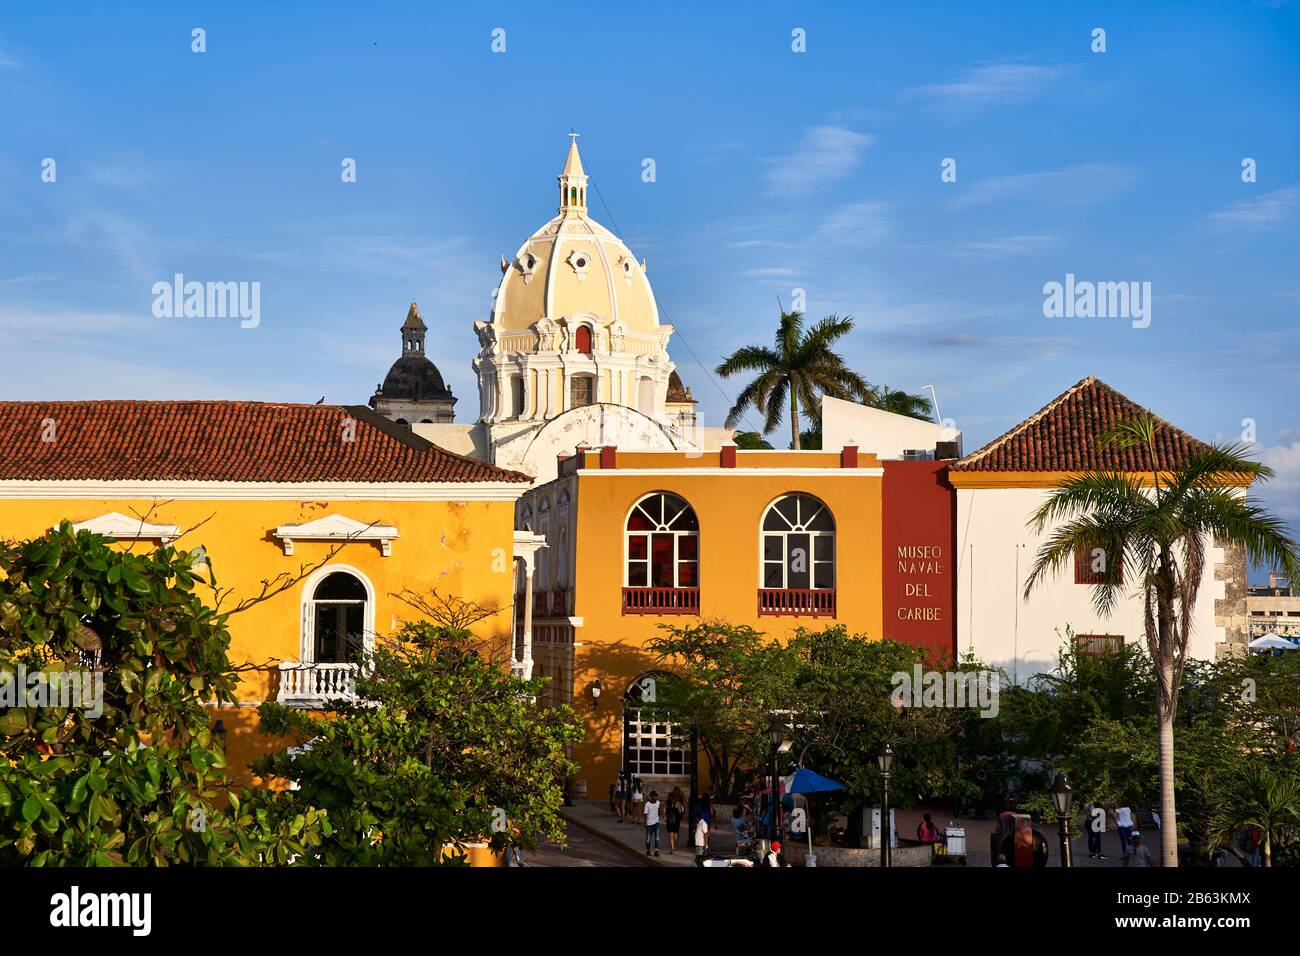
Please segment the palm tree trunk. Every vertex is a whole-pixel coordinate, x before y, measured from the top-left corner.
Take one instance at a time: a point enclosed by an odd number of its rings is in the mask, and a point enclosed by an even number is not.
[[[792,449],[797,450],[801,450],[800,437],[800,422],[797,396],[793,381],[790,386],[792,441]]]
[[[1176,815],[1174,776],[1174,715],[1171,708],[1166,707],[1163,698],[1158,698],[1158,712],[1159,726],[1158,747],[1159,763],[1162,867],[1178,867],[1177,845],[1178,841]],[[1168,678],[1172,680],[1172,660],[1162,660],[1160,666]]]

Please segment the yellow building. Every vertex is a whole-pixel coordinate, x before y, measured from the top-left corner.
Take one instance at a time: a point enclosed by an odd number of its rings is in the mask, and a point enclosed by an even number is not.
[[[527,586],[534,592],[532,634],[533,675],[553,677],[549,700],[572,703],[586,724],[586,736],[573,753],[592,796],[603,796],[622,766],[660,790],[689,776],[688,752],[675,745],[666,725],[640,721],[635,706],[641,677],[663,667],[643,646],[665,623],[688,624],[710,619],[750,625],[773,636],[784,636],[797,627],[842,623],[852,631],[879,637],[882,631],[882,466],[850,445],[841,451],[744,451],[730,444],[715,452],[630,452],[607,447],[560,458],[557,478],[526,493],[519,502],[518,524],[546,540]]]
[[[137,548],[172,542],[183,548],[205,547],[228,607],[267,594],[268,598],[230,618],[232,662],[262,665],[242,675],[239,706],[214,713],[226,729],[232,776],[248,780],[247,763],[272,743],[256,732],[256,706],[269,698],[304,707],[346,691],[360,656],[382,634],[419,615],[393,595],[407,589],[437,592],[502,610],[476,627],[480,636],[507,641],[511,632],[515,505],[529,478],[439,449],[363,406],[292,405],[249,402],[0,402],[0,536],[11,539],[37,538],[64,519]]]

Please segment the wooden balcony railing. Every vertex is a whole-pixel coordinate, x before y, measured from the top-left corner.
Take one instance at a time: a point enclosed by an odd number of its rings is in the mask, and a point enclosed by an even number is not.
[[[623,591],[622,614],[673,615],[699,615],[699,588],[647,587],[624,587]]]
[[[763,616],[825,616],[836,617],[836,592],[835,588],[821,589],[770,589],[764,588],[758,590],[758,615]]]

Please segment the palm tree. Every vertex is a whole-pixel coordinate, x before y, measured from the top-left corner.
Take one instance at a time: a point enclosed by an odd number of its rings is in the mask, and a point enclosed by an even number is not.
[[[743,372],[759,373],[741,392],[726,419],[726,426],[734,429],[750,406],[765,417],[763,434],[776,430],[788,398],[793,449],[800,449],[800,405],[816,420],[819,416],[819,394],[859,401],[866,400],[874,391],[864,379],[845,365],[842,358],[832,350],[833,344],[853,328],[852,317],[827,316],[805,332],[803,312],[782,312],[773,347],[745,346],[735,351],[717,367],[716,373],[724,377]]]
[[[1274,845],[1286,843],[1289,836],[1300,829],[1300,779],[1293,774],[1277,773],[1267,767],[1253,765],[1247,767],[1227,786],[1219,820],[1220,838],[1229,839],[1241,828],[1254,826],[1262,832],[1262,866],[1272,867]]]
[[[760,433],[752,431],[739,431],[734,434],[732,439],[737,448],[753,450],[771,450],[772,446]]]
[[[1163,866],[1177,866],[1177,835],[1174,781],[1174,722],[1194,608],[1203,573],[1207,542],[1243,548],[1251,561],[1273,565],[1294,576],[1300,567],[1300,553],[1284,524],[1239,488],[1272,477],[1272,470],[1244,457],[1244,448],[1236,445],[1203,446],[1178,467],[1163,473],[1156,468],[1156,418],[1146,413],[1131,421],[1121,421],[1097,437],[1098,448],[1144,448],[1147,454],[1150,475],[1090,472],[1066,480],[1053,490],[1029,522],[1039,534],[1050,523],[1061,522],[1038,552],[1025,587],[1026,599],[1038,583],[1067,566],[1078,552],[1101,555],[1100,582],[1093,588],[1093,604],[1099,614],[1107,617],[1121,599],[1125,582],[1135,586],[1144,598],[1145,639],[1157,674],[1158,747],[1161,801]]]
[[[882,385],[877,391],[874,397],[867,400],[866,404],[872,407],[893,413],[926,421],[932,421],[930,397],[924,395],[907,393],[902,390],[897,390]]]

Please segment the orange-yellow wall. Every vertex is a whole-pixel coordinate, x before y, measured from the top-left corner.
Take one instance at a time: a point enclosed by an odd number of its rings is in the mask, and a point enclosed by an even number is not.
[[[784,637],[800,625],[815,628],[837,623],[877,640],[882,632],[881,508],[882,478],[863,471],[848,477],[836,464],[823,476],[748,475],[743,466],[728,474],[619,475],[618,471],[578,471],[574,614],[584,620],[575,633],[574,701],[588,728],[584,739],[573,752],[592,797],[604,797],[621,764],[621,696],[634,677],[661,664],[642,647],[665,623],[687,625],[714,618],[752,626],[770,635]],[[756,602],[760,579],[760,518],[772,500],[791,492],[810,493],[827,503],[836,520],[837,617],[758,616]],[[679,494],[693,506],[700,526],[700,615],[622,615],[625,519],[635,501],[656,490]],[[618,455],[618,469],[672,465],[684,467],[683,455]],[[758,467],[809,466],[809,452],[801,456],[773,455],[747,459]],[[599,678],[604,692],[598,705],[593,707],[590,688]],[[864,469],[876,463],[864,460]]]
[[[272,536],[275,528],[339,513],[364,522],[396,526],[399,534],[386,558],[376,542],[347,542],[329,562],[355,568],[368,578],[375,593],[375,630],[382,635],[420,614],[390,595],[407,588],[450,595],[502,610],[476,627],[481,637],[507,639],[511,628],[514,503],[509,501],[269,501],[175,500],[160,504],[147,516],[150,522],[189,528],[211,518],[175,543],[182,548],[206,547],[219,587],[234,589],[222,606],[229,607],[261,592],[261,582],[282,573],[297,576],[304,565],[317,565],[330,550],[330,542],[295,540],[294,555],[285,556],[281,542]],[[303,582],[230,619],[232,663],[295,660],[300,658]],[[40,536],[64,517],[76,523],[114,511],[130,516],[150,511],[150,500],[0,500],[0,538],[25,539]],[[257,733],[256,707],[224,707],[214,711],[228,730],[226,741],[232,777],[247,781],[246,764],[276,743]],[[244,673],[238,694],[242,702],[255,703],[267,699],[269,672]],[[136,542],[135,549],[154,547],[156,543]]]

